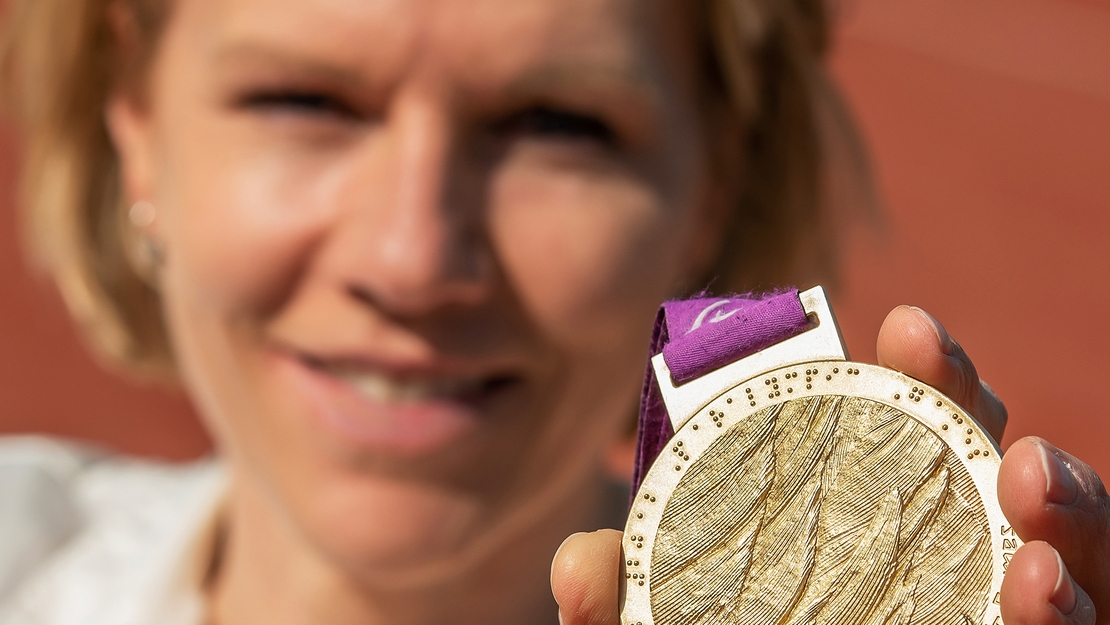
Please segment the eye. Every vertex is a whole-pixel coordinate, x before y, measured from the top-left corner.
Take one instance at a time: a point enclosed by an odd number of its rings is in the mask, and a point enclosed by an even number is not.
[[[616,134],[610,125],[596,116],[544,106],[539,106],[522,111],[497,124],[498,130],[505,135],[529,136],[543,139],[588,140],[611,146],[617,143]]]
[[[262,90],[247,93],[239,99],[238,106],[243,109],[260,112],[309,116],[355,118],[359,116],[356,108],[340,97],[322,91],[300,90]]]

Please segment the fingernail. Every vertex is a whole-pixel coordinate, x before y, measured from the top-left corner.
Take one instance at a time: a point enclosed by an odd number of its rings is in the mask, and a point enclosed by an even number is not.
[[[1065,505],[1071,504],[1076,500],[1078,491],[1076,481],[1071,471],[1057,455],[1042,442],[1038,441],[1036,445],[1041,457],[1041,461],[1046,480],[1046,500],[1050,503]]]
[[[1058,578],[1054,589],[1049,598],[1050,602],[1064,615],[1070,614],[1075,610],[1077,599],[1073,583],[1066,569],[1066,567],[1059,553],[1054,550],[1057,559],[1058,567]]]
[[[913,306],[908,307],[914,311],[923,319],[931,325],[936,335],[942,352],[946,355],[951,355],[953,342],[950,336],[941,324],[931,315],[919,307]]]

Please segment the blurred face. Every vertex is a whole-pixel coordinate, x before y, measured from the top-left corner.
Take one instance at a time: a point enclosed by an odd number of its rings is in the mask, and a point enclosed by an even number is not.
[[[159,285],[183,377],[232,468],[236,490],[248,491],[330,557],[366,573],[401,574],[481,555],[512,534],[574,511],[578,493],[593,487],[600,453],[626,430],[634,407],[655,307],[700,271],[716,251],[715,186],[706,174],[707,155],[696,30],[678,2],[631,0],[182,0],[175,5],[151,68],[145,105],[114,102],[109,113],[131,200],[150,200],[159,210],[149,233],[165,250]]]

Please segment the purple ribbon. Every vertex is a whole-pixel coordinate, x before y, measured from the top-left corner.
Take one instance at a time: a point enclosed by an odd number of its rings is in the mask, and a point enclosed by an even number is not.
[[[762,296],[737,296],[718,298],[700,298],[663,303],[657,316],[651,344],[651,357],[661,353],[670,371],[675,385],[680,385],[802,332],[807,327],[807,319],[796,289]],[[637,452],[632,485],[633,494],[638,489],[647,470],[674,434],[652,366],[649,361],[642,392],[639,420]]]

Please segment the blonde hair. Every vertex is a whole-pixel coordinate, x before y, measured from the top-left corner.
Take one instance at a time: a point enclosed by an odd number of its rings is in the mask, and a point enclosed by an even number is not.
[[[3,95],[19,121],[25,142],[22,196],[27,241],[36,260],[53,276],[72,315],[96,351],[109,362],[137,372],[172,374],[173,363],[158,294],[135,261],[136,235],[127,220],[119,179],[119,161],[104,123],[104,102],[121,81],[138,76],[156,47],[169,0],[13,0],[9,9],[8,26],[0,56]],[[716,290],[740,291],[786,282],[806,282],[833,277],[835,247],[822,201],[826,146],[830,128],[855,149],[846,119],[820,65],[828,40],[828,18],[823,0],[703,0],[699,8],[704,22],[708,66],[719,89],[739,117],[748,121],[746,136],[735,137],[746,167],[743,195],[732,214],[724,252],[708,277]],[[116,49],[110,13],[124,9],[137,35],[144,58],[126,58]]]

